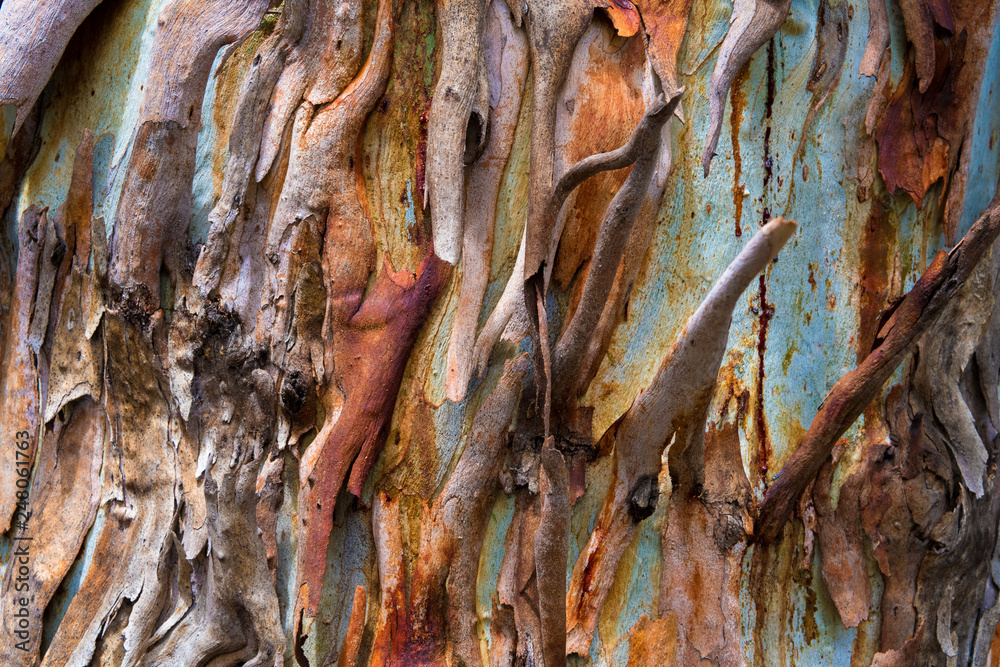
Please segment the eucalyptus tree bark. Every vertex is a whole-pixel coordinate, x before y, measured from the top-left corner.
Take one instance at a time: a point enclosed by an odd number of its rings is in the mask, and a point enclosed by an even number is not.
[[[0,212],[0,663],[7,665],[491,665],[1000,665],[1000,249],[1000,9],[977,0],[439,0],[8,0],[0,6]]]

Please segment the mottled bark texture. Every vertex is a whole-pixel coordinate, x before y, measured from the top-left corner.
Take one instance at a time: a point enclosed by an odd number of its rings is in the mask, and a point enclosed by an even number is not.
[[[0,213],[0,662],[4,665],[376,666],[737,665],[834,664],[869,665],[986,665],[1000,619],[1000,191],[992,199],[995,129],[997,4],[968,0],[818,0],[156,0],[6,0],[0,7]],[[102,86],[128,93],[108,104]],[[759,227],[742,219],[752,200]]]

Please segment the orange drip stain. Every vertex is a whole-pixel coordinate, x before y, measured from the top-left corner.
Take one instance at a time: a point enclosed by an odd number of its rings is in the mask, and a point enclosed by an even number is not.
[[[740,181],[742,168],[739,137],[740,127],[742,123],[745,104],[745,96],[741,89],[749,74],[749,63],[739,71],[736,76],[730,91],[730,100],[732,109],[731,116],[731,139],[734,162],[734,172],[732,192],[734,205],[735,237],[742,237],[742,229],[741,224],[744,196],[744,189]]]

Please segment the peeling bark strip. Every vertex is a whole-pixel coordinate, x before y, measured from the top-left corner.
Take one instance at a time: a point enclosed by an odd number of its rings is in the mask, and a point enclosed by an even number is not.
[[[674,483],[700,487],[705,481],[704,424],[728,338],[732,312],[744,290],[776,255],[797,228],[797,223],[776,218],[763,227],[732,262],[678,336],[649,387],[643,391],[604,437],[614,443],[614,463],[612,484],[587,545],[574,566],[566,603],[569,635],[567,651],[587,656],[600,610],[614,580],[622,554],[635,535],[638,521],[650,515],[649,481],[659,475],[662,452],[674,440],[670,453],[670,468]]]
[[[619,155],[635,155],[629,177],[608,206],[601,224],[580,303],[559,340],[553,354],[552,382],[554,389],[553,403],[560,407],[586,389],[579,372],[586,370],[582,362],[592,335],[604,310],[633,227],[646,197],[649,183],[658,164],[662,128],[678,106],[683,89],[679,89],[666,100],[660,96],[649,108],[627,144],[617,151],[588,157],[571,167],[558,183],[556,190],[556,206],[561,207],[561,200],[600,165],[605,166],[617,164]]]
[[[474,357],[473,353],[479,316],[489,277],[497,203],[502,179],[514,138],[528,66],[528,44],[523,31],[515,27],[506,6],[495,0],[488,11],[484,41],[485,68],[490,77],[489,90],[489,124],[484,152],[471,167],[467,178],[462,255],[461,286],[448,351],[447,396],[457,403],[463,399],[473,372]],[[436,251],[441,237],[435,231],[434,238]]]
[[[485,59],[483,51],[483,30],[488,0],[441,0],[438,4],[438,17],[441,24],[442,64],[435,88],[429,116],[425,200],[430,199],[436,254],[454,266],[460,258],[463,233],[463,212],[465,207],[464,166],[478,156],[477,147],[483,143],[489,122],[488,109],[478,105],[475,114],[473,108],[476,97],[488,99],[487,80],[480,76],[481,64]],[[464,159],[471,147],[472,160]]]
[[[13,104],[18,108],[12,134],[17,134],[55,69],[73,33],[101,0],[7,0],[0,8],[0,65],[0,105]]]
[[[721,132],[725,101],[737,74],[759,48],[770,40],[783,24],[789,12],[791,0],[735,0],[730,21],[730,28],[723,40],[712,76],[710,88],[710,124],[707,141],[702,158],[702,165],[705,178],[709,173],[711,161],[715,155],[717,143]]]
[[[386,263],[366,297],[362,300],[376,254],[368,215],[358,195],[354,158],[365,118],[382,92],[387,81],[396,12],[392,0],[383,0],[379,6],[377,37],[364,68],[342,95],[321,113],[327,113],[322,129],[334,152],[329,169],[330,197],[323,248],[323,274],[326,285],[326,313],[323,332],[326,360],[318,360],[326,375],[316,379],[330,384],[326,387],[327,421],[305,453],[300,469],[300,513],[301,531],[298,548],[296,635],[301,621],[307,632],[319,603],[336,498],[346,478],[348,490],[358,497],[386,439],[403,374],[413,344],[448,276],[448,265],[436,257],[430,247],[415,276],[406,272],[397,273]],[[333,397],[338,391],[343,397],[343,410],[333,419]]]
[[[928,269],[891,313],[878,332],[872,352],[859,367],[841,378],[828,393],[802,442],[767,491],[759,514],[755,536],[764,545],[778,537],[803,489],[814,478],[836,442],[857,418],[909,352],[911,347],[934,322],[974,270],[980,259],[1000,233],[1000,188],[991,203],[962,240],[949,252],[939,251]],[[983,494],[981,474],[963,479],[965,486],[978,496]]]
[[[195,169],[195,152],[201,121],[201,106],[211,67],[220,48],[243,38],[257,25],[267,4],[267,0],[225,0],[209,3],[199,0],[173,0],[160,13],[158,30],[152,56],[151,76],[146,85],[122,195],[116,213],[109,275],[113,284],[125,291],[127,297],[148,313],[154,311],[159,302],[160,269],[164,253],[172,242],[186,234],[190,217],[191,188]]]

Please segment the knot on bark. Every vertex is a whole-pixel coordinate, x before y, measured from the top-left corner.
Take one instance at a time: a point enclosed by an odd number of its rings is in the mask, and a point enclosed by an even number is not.
[[[656,477],[651,475],[640,478],[633,487],[629,494],[628,501],[628,513],[634,522],[638,523],[654,513],[659,497],[658,481]]]

